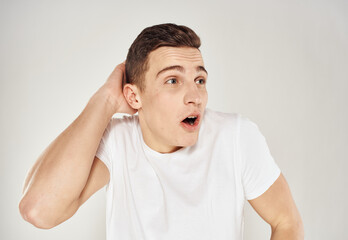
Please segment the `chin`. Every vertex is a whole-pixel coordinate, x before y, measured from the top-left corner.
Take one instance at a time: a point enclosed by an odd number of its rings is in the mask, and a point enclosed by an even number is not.
[[[187,138],[181,140],[178,146],[185,147],[187,147],[192,146],[196,144],[198,139],[198,135],[194,135],[196,136],[185,137]]]

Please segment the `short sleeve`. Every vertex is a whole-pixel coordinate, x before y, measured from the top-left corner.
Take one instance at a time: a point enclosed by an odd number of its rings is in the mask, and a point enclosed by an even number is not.
[[[111,127],[113,120],[112,118],[104,131],[103,135],[101,139],[96,153],[96,157],[98,157],[107,167],[111,175],[112,164],[112,160],[111,162],[112,157],[112,155],[111,157],[112,152],[110,147],[113,145],[112,142],[113,141],[111,131]]]
[[[265,138],[260,131],[257,125],[245,117],[241,117],[240,122],[240,128],[239,135],[241,151],[242,173],[241,173],[244,190],[245,198],[249,200],[256,198],[264,193],[276,180],[279,176],[281,172],[279,168],[272,157]]]

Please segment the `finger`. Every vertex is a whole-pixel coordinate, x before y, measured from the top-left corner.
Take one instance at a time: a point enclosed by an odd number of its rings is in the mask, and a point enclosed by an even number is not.
[[[116,78],[117,79],[122,79],[123,77],[123,75],[125,71],[125,67],[122,63],[118,65],[117,65],[112,72],[109,77],[108,80],[111,80]]]
[[[123,80],[122,78],[123,87],[127,82],[126,75],[126,71],[124,68],[123,75]]]

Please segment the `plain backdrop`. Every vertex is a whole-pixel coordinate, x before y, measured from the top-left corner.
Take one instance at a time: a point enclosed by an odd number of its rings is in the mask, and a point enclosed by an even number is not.
[[[271,152],[287,180],[304,222],[306,239],[324,240],[331,239],[348,239],[346,215],[348,208],[347,180],[348,106],[348,2],[336,0],[239,1],[225,0],[206,1],[96,1],[0,0],[0,63],[1,135],[0,185],[1,189],[0,208],[0,239],[7,240],[105,239],[105,187],[89,199],[71,219],[50,230],[37,229],[22,219],[18,210],[23,182],[27,172],[40,154],[81,112],[92,95],[105,81],[115,66],[124,60],[132,42],[143,28],[156,24],[170,22],[189,26],[201,37],[202,43],[201,51],[209,74],[208,89],[209,96],[208,107],[219,111],[240,113],[255,122],[265,136]],[[245,240],[269,239],[271,232],[269,227],[246,202],[245,209]]]

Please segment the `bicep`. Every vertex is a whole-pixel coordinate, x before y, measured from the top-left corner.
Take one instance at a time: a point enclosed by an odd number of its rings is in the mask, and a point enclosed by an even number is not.
[[[95,157],[93,162],[89,176],[85,186],[79,197],[78,205],[81,206],[86,200],[109,182],[110,176],[109,171],[105,164],[97,157]]]
[[[258,197],[248,201],[254,209],[266,222],[270,224],[272,228],[276,228],[280,224],[291,224],[297,221],[301,220],[300,216],[294,201],[291,194],[289,187],[282,173],[278,178],[265,193]]]

